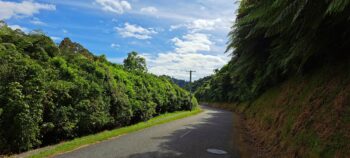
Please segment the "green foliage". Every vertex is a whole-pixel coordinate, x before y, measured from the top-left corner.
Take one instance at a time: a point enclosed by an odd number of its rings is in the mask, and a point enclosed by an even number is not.
[[[126,70],[133,71],[145,72],[147,71],[146,62],[145,58],[144,58],[140,56],[139,56],[137,52],[132,52],[130,53],[129,53],[127,58],[124,61],[124,67]]]
[[[343,62],[342,59],[348,57],[347,52],[350,48],[350,0],[328,0],[324,1],[310,0],[265,0],[259,1],[247,0],[243,0],[240,4],[236,21],[229,35],[230,39],[228,43],[227,52],[232,53],[232,59],[228,64],[214,75],[210,81],[202,86],[197,92],[196,96],[202,99],[212,101],[248,101],[255,98],[271,86],[275,85],[294,75],[303,75],[320,67],[325,64],[334,64],[338,62]]]
[[[80,136],[98,132],[103,130],[115,128],[148,120],[160,114],[174,111],[189,110],[192,105],[197,106],[196,99],[190,98],[189,93],[171,82],[161,77],[146,73],[146,64],[144,58],[139,57],[136,53],[131,53],[126,61],[125,66],[109,63],[104,56],[95,56],[82,46],[66,38],[58,46],[48,37],[41,33],[26,34],[20,31],[13,31],[5,24],[0,27],[0,154],[25,151],[29,149],[70,139]]]
[[[268,155],[277,153],[276,157],[347,157],[349,153],[349,129],[347,116],[349,101],[349,66],[350,56],[348,52],[350,48],[350,0],[262,0],[258,1],[252,0],[242,0],[238,12],[236,21],[231,31],[227,51],[233,54],[231,61],[215,74],[196,91],[197,98],[201,100],[220,102],[233,102],[239,104],[234,109],[238,109],[246,115],[252,127],[259,135],[259,140],[267,151]]]
[[[155,117],[147,121],[138,123],[130,126],[104,131],[99,133],[81,137],[55,145],[51,146],[50,148],[46,148],[42,149],[38,152],[34,152],[30,153],[27,157],[32,158],[43,158],[50,157],[75,150],[86,145],[93,144],[113,138],[129,133],[137,131],[157,125],[166,123],[172,121],[195,115],[203,111],[199,107],[190,111],[182,111],[171,113],[166,113]]]
[[[1,141],[0,148],[7,150],[11,150],[15,149],[18,151],[22,151],[27,150],[32,147],[37,145],[41,142],[38,138],[40,130],[39,125],[42,121],[41,117],[42,113],[40,101],[40,96],[32,96],[41,94],[34,94],[39,92],[34,92],[30,95],[23,94],[23,87],[20,83],[16,82],[12,82],[5,88],[5,92],[2,97],[5,104],[4,109],[4,113],[0,122],[2,129],[6,129],[1,131],[1,136],[6,139]]]

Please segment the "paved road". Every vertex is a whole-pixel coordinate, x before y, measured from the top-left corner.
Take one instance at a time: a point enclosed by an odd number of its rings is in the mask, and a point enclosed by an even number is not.
[[[183,119],[145,129],[144,130],[132,133],[110,140],[105,141],[100,143],[88,146],[72,152],[56,156],[56,158],[161,158],[172,157],[195,158],[233,158],[238,157],[237,149],[233,147],[232,138],[234,132],[233,125],[233,113],[207,107],[201,107],[205,110],[203,113]],[[212,148],[227,151],[227,154],[221,155],[212,154],[207,152],[207,148]]]

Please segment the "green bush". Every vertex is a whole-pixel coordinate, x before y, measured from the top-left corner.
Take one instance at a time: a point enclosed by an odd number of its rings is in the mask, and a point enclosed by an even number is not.
[[[145,61],[135,53],[131,53],[132,58],[128,58],[127,66],[109,63],[104,56],[96,57],[81,45],[73,42],[67,38],[62,41],[58,48],[49,37],[42,34],[33,34],[27,35],[22,32],[12,30],[6,26],[0,28],[0,154],[5,153],[25,151],[37,147],[62,141],[108,129],[115,128],[147,120],[162,113],[184,110],[189,110],[191,103],[197,105],[195,99],[190,99],[188,92],[178,87],[169,80],[145,72]],[[136,64],[134,60],[143,62],[140,64]]]

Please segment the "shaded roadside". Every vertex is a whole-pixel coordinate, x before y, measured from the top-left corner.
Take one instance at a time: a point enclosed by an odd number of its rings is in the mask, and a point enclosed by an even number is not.
[[[235,134],[232,138],[231,140],[237,149],[241,158],[256,158],[263,157],[267,156],[267,152],[265,148],[261,145],[260,144],[258,138],[254,135],[254,131],[248,125],[246,117],[241,113],[236,110],[230,106],[232,104],[222,103],[202,103],[202,104],[207,106],[224,110],[230,111],[234,113],[233,118],[233,129],[235,129]]]

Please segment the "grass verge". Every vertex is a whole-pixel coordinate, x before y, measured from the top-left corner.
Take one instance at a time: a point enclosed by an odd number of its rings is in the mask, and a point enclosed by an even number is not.
[[[182,111],[171,113],[164,114],[153,118],[145,122],[141,122],[134,125],[129,126],[120,128],[114,130],[106,131],[92,135],[90,135],[74,139],[70,141],[65,142],[58,144],[46,149],[44,149],[35,153],[27,155],[26,157],[33,158],[41,158],[56,155],[74,150],[87,145],[96,143],[116,137],[125,134],[132,132],[138,131],[149,127],[165,123],[183,118],[197,114],[203,111],[199,108],[192,111]]]

